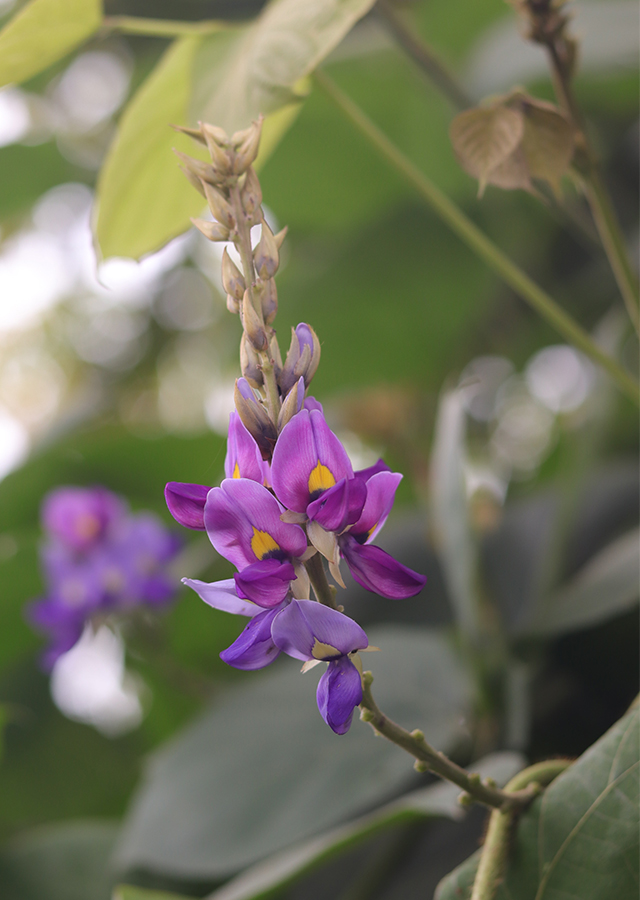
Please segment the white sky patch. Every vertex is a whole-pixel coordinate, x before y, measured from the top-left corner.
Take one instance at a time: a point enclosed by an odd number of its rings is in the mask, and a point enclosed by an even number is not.
[[[144,713],[139,693],[143,685],[125,671],[124,645],[120,637],[105,625],[95,631],[88,625],[78,643],[57,661],[52,672],[50,686],[52,696],[57,706],[68,718],[91,725],[109,737],[116,737],[134,729],[140,724]]]
[[[13,87],[8,87],[0,90],[0,146],[6,146],[22,140],[29,133],[31,126],[31,117],[29,105],[22,91]]]
[[[121,106],[128,92],[131,72],[131,67],[125,59],[112,53],[103,51],[89,51],[76,57],[57,82],[51,93],[51,97],[58,107],[65,121],[61,123],[70,130],[83,132],[95,127],[109,117]]]
[[[587,399],[596,385],[596,371],[589,359],[572,347],[565,345],[556,345],[545,348],[537,353],[528,363],[525,373],[526,383],[532,395],[548,409],[555,413],[569,413],[578,409]]]
[[[0,480],[24,462],[30,449],[30,442],[27,430],[21,422],[0,406]]]
[[[234,400],[235,380],[218,380],[213,383],[205,399],[205,414],[206,422],[213,431],[226,438],[228,431],[230,414],[235,408]]]

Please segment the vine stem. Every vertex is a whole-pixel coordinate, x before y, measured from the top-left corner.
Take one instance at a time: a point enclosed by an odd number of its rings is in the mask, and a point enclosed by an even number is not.
[[[434,184],[410,161],[368,117],[324,72],[316,71],[314,75],[316,82],[326,94],[393,167],[414,186],[420,195],[463,241],[474,252],[558,332],[603,368],[626,396],[640,407],[640,388],[631,376],[613,359],[603,352],[587,332],[564,311],[560,306],[502,251]]]
[[[360,706],[362,720],[369,723],[375,732],[383,736],[416,758],[415,768],[422,772],[429,771],[459,786],[464,791],[463,802],[468,803],[474,801],[496,810],[524,809],[539,793],[540,787],[532,783],[521,790],[507,792],[498,788],[488,779],[483,782],[479,774],[468,772],[426,742],[424,734],[417,730],[409,732],[384,715],[375,702],[371,692],[373,677],[371,672],[367,671],[363,673],[363,697]]]
[[[236,225],[237,240],[235,243],[241,259],[246,286],[253,306],[264,325],[262,305],[254,290],[256,275],[251,243],[250,228],[242,202],[239,187],[237,183],[230,188],[230,198]],[[263,376],[267,402],[267,407],[272,421],[277,427],[278,415],[280,408],[280,397],[276,380],[274,364],[268,349],[264,351],[257,351]]]
[[[510,843],[519,810],[513,809],[505,810],[494,810],[491,814],[484,844],[471,895],[470,900],[493,900],[499,886],[505,876]],[[571,760],[559,759],[538,763],[520,772],[505,786],[504,791],[508,794],[521,791],[534,784],[544,788],[571,765]]]
[[[378,0],[375,9],[383,23],[406,53],[427,76],[449,101],[453,106],[461,110],[471,107],[473,103],[452,75],[426,42],[407,26],[404,18],[388,0]]]

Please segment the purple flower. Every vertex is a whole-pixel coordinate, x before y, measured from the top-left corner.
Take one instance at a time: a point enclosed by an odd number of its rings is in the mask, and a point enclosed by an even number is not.
[[[59,488],[44,499],[42,510],[43,523],[48,534],[39,554],[47,586],[46,597],[27,607],[27,617],[33,626],[47,635],[50,643],[42,659],[44,668],[50,668],[59,656],[71,648],[81,636],[85,623],[95,616],[119,612],[143,604],[154,606],[166,604],[175,594],[176,582],[168,567],[182,543],[151,513],[130,513],[124,500],[102,487],[88,489]],[[88,541],[89,526],[85,523],[88,516],[100,521],[100,528],[93,526],[93,538]]]
[[[329,428],[320,410],[304,408],[282,430],[275,447],[272,462],[272,484],[278,499],[290,510],[307,516],[328,531],[338,532],[358,519],[367,492],[361,479],[355,479],[350,460],[342,444]]]
[[[187,483],[169,482],[165,487],[165,499],[170,513],[177,522],[185,527],[197,530],[205,530],[204,519],[204,508],[207,496],[211,488],[203,485]]]
[[[269,484],[269,464],[263,458],[257,443],[245,426],[237,413],[231,412],[230,417],[227,446],[227,452],[224,466],[226,478],[246,478],[262,484]]]
[[[317,692],[317,701],[321,715],[334,732],[344,735],[349,729],[355,707],[359,705],[362,699],[361,672],[351,659],[355,653],[368,647],[368,639],[362,628],[354,621],[341,613],[310,600],[294,600],[277,614],[271,626],[272,638],[279,649],[291,656],[305,661],[307,667],[318,662],[328,662],[328,668],[319,681]]]
[[[41,514],[43,527],[50,535],[72,550],[83,551],[98,543],[105,535],[125,514],[126,506],[121,499],[104,488],[97,486],[88,488],[78,487],[62,487],[54,490],[47,495],[43,503]]]
[[[390,599],[404,599],[419,593],[426,581],[425,577],[403,565],[379,547],[370,544],[384,524],[392,507],[397,487],[402,477],[399,473],[381,470],[377,463],[378,470],[366,480],[366,499],[359,518],[350,529],[338,537],[339,548],[355,580],[366,589]]]

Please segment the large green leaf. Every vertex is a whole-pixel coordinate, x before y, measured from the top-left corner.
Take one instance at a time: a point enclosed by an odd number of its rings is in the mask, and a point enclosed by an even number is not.
[[[356,720],[347,736],[335,736],[320,718],[315,701],[315,678],[299,674],[297,663],[282,659],[275,670],[262,676],[253,673],[242,687],[236,687],[154,757],[125,825],[118,853],[119,864],[193,878],[225,877],[253,862],[332,826],[387,798],[411,778],[411,759],[396,747],[373,736],[370,729]],[[449,749],[459,736],[460,720],[470,701],[471,684],[441,634],[414,628],[382,628],[370,631],[370,640],[383,650],[368,662],[376,676],[375,692],[383,709],[400,722],[421,727],[436,746]]]
[[[264,900],[290,883],[339,854],[369,838],[379,831],[409,822],[441,817],[460,819],[464,814],[458,800],[459,790],[455,785],[440,782],[411,792],[392,802],[345,825],[339,826],[317,837],[296,846],[252,867],[213,893],[208,900]],[[490,777],[502,785],[525,765],[523,758],[514,753],[497,753],[477,762],[473,768],[484,777]]]
[[[0,34],[0,87],[13,82],[18,83],[28,79],[63,57],[95,32],[100,25],[102,18],[102,0],[30,0],[5,27]]]
[[[261,113],[266,115],[259,164],[263,162],[292,123],[300,107],[299,81],[314,68],[372,5],[372,0],[315,0],[301,4],[296,0],[273,0],[252,24],[222,30],[207,36],[184,37],[173,44],[126,109],[99,178],[96,235],[103,256],[140,256],[156,249],[189,227],[189,219],[202,209],[202,199],[182,175],[171,152],[172,147],[205,158],[204,151],[184,136],[169,131],[169,122],[183,125],[205,120],[231,131],[246,127]]]
[[[544,615],[538,617],[526,630],[526,635],[542,635],[557,634],[591,626],[626,611],[637,602],[640,589],[638,582],[638,563],[640,531],[635,529],[614,541],[594,556],[577,574],[570,583],[561,588],[544,606]]]
[[[112,878],[109,872],[109,859],[119,826],[114,821],[80,820],[67,823],[44,826],[16,837],[0,849],[0,873],[3,900],[108,900],[111,893]]]
[[[117,886],[113,893],[112,900],[187,900],[187,898],[171,893],[124,884]]]
[[[618,722],[547,789],[520,821],[509,861],[506,878],[496,894],[497,900],[637,900],[639,879],[638,858],[638,710],[634,709]],[[435,900],[466,900],[470,895],[478,860],[477,853],[442,881]]]

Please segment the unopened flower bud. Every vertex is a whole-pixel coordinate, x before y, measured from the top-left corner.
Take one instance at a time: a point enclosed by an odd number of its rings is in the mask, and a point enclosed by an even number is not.
[[[246,289],[245,279],[242,274],[229,255],[226,246],[223,251],[221,268],[222,270],[222,282],[225,291],[237,301],[242,300]]]
[[[278,416],[278,432],[280,432],[293,416],[299,412],[302,408],[304,401],[305,390],[304,379],[301,377],[288,393],[283,403]]]
[[[209,240],[215,242],[225,242],[229,240],[229,229],[217,222],[213,222],[205,220],[192,218],[190,222]]]
[[[172,124],[170,124],[170,127],[179,133],[183,133],[206,146],[206,141],[201,128],[195,129],[183,126]]]
[[[266,281],[260,280],[256,285],[255,289],[260,299],[263,316],[265,323],[269,325],[273,322],[276,316],[278,307],[276,283],[275,285],[275,279],[271,278]]]
[[[264,459],[270,459],[277,437],[277,432],[274,424],[269,417],[265,409],[257,401],[254,393],[246,378],[237,379],[234,395],[236,409],[244,426],[254,438],[260,449]]]
[[[258,177],[253,168],[249,167],[246,173],[244,183],[241,190],[241,201],[248,218],[252,219],[257,210],[258,211],[262,202],[262,192]]]
[[[212,184],[217,184],[222,181],[216,170],[211,164],[202,161],[191,157],[174,148],[173,151],[180,160],[182,164],[183,170],[188,170],[196,179]],[[202,193],[204,188],[198,188]]]
[[[248,289],[244,294],[242,302],[242,317],[243,329],[254,348],[259,351],[265,350],[268,343],[263,321],[253,305]]]
[[[226,304],[228,311],[234,314],[238,314],[240,310],[240,303],[236,298],[229,294],[227,294],[226,300]]]
[[[288,225],[283,228],[276,234],[274,236],[274,240],[279,251],[283,243],[288,231]]]
[[[279,254],[273,233],[263,218],[262,224],[260,240],[254,251],[254,260],[257,273],[264,280],[271,278],[275,275],[279,264]]]
[[[258,154],[259,145],[261,136],[263,118],[262,114],[257,121],[253,122],[249,128],[243,131],[237,132],[231,137],[231,143],[236,152],[233,164],[233,174],[238,175],[244,173],[255,160]]]
[[[264,380],[257,353],[247,338],[246,334],[243,331],[240,344],[240,362],[243,375],[252,385],[258,387],[263,384]]]
[[[282,369],[282,359],[279,346],[275,332],[276,331],[272,331],[269,342],[269,349],[270,357],[274,367],[274,371],[277,379],[280,377],[280,373]]]
[[[205,193],[203,183],[203,181],[199,178],[189,169],[184,166],[178,166],[192,186],[205,198]]]
[[[205,182],[204,187],[206,199],[213,216],[216,220],[230,229],[234,228],[235,222],[232,210],[228,202],[220,190],[213,186]]]
[[[229,145],[229,139],[223,129],[211,125],[207,123],[200,123],[201,128],[212,160],[213,165],[222,177],[222,180],[231,174],[233,169],[233,153]]]
[[[292,333],[292,338],[289,350],[280,376],[279,383],[282,392],[285,396],[301,375],[307,388],[317,369],[320,358],[320,344],[314,330],[305,323],[300,323]]]

